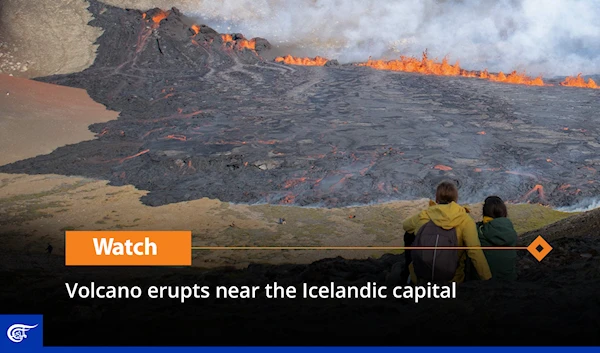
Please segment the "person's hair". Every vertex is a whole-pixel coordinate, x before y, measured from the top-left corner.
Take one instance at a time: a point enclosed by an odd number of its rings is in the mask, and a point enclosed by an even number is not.
[[[501,198],[497,196],[488,196],[485,200],[483,207],[483,216],[494,218],[507,217],[507,209],[505,204]]]
[[[448,181],[444,181],[437,186],[436,193],[436,203],[441,204],[448,204],[452,202],[458,202],[458,192],[457,188],[454,183]]]

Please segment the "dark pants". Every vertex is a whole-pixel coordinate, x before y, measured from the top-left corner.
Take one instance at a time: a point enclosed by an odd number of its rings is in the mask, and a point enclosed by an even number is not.
[[[405,250],[404,255],[405,261],[404,266],[401,277],[401,282],[403,285],[407,283],[410,276],[410,273],[409,266],[412,261],[411,250]],[[413,233],[405,233],[404,236],[404,246],[408,246],[407,247],[411,246],[415,239],[415,234]]]

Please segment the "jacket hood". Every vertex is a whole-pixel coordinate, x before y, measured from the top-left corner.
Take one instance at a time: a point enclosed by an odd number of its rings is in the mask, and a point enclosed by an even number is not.
[[[466,209],[454,202],[448,204],[439,204],[429,207],[426,211],[429,217],[436,225],[445,229],[449,229],[457,227],[465,221],[465,217],[469,217]]]
[[[516,232],[511,221],[507,218],[502,217],[500,218],[496,218],[483,224],[479,225],[481,232],[483,236],[491,245],[500,246],[514,246],[516,243],[518,237]]]

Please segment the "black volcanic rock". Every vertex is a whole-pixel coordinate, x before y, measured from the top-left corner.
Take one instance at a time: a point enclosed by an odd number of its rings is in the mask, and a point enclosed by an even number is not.
[[[0,167],[0,172],[77,175],[110,180],[111,185],[131,184],[150,193],[141,199],[150,206],[209,197],[231,202],[268,203],[325,206],[352,205],[431,196],[436,184],[445,179],[460,180],[461,202],[480,201],[491,193],[510,201],[533,202],[562,206],[595,199],[600,191],[600,183],[594,182],[600,161],[596,138],[600,133],[597,112],[600,108],[597,91],[562,87],[532,87],[494,83],[465,78],[428,76],[374,70],[330,61],[326,67],[285,66],[263,60],[272,45],[262,38],[246,39],[240,34],[220,34],[175,10],[128,11],[91,1],[90,9],[95,18],[90,24],[104,29],[94,65],[79,73],[46,77],[42,81],[83,88],[95,100],[120,113],[119,119],[90,126],[98,139],[60,148],[49,155],[40,156]]]
[[[272,45],[265,39],[264,38],[256,37],[255,39],[254,37],[255,43],[255,48],[256,52],[260,53],[266,51],[267,51],[272,49]]]

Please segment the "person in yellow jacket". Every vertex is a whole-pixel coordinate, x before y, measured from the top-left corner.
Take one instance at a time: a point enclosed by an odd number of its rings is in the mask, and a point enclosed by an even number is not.
[[[475,222],[469,214],[469,210],[466,208],[457,204],[458,198],[458,191],[455,185],[450,182],[443,182],[437,187],[436,194],[436,202],[430,202],[429,208],[407,219],[403,223],[404,232],[416,234],[420,228],[432,220],[438,226],[444,229],[455,229],[458,240],[458,246],[475,247],[481,247]],[[486,280],[491,279],[492,275],[485,256],[481,249],[470,249],[468,250],[459,250],[458,255],[459,263],[452,282],[462,283],[465,278],[465,265],[466,255],[470,258],[481,280]],[[413,283],[418,283],[412,264],[410,267],[410,275]]]

